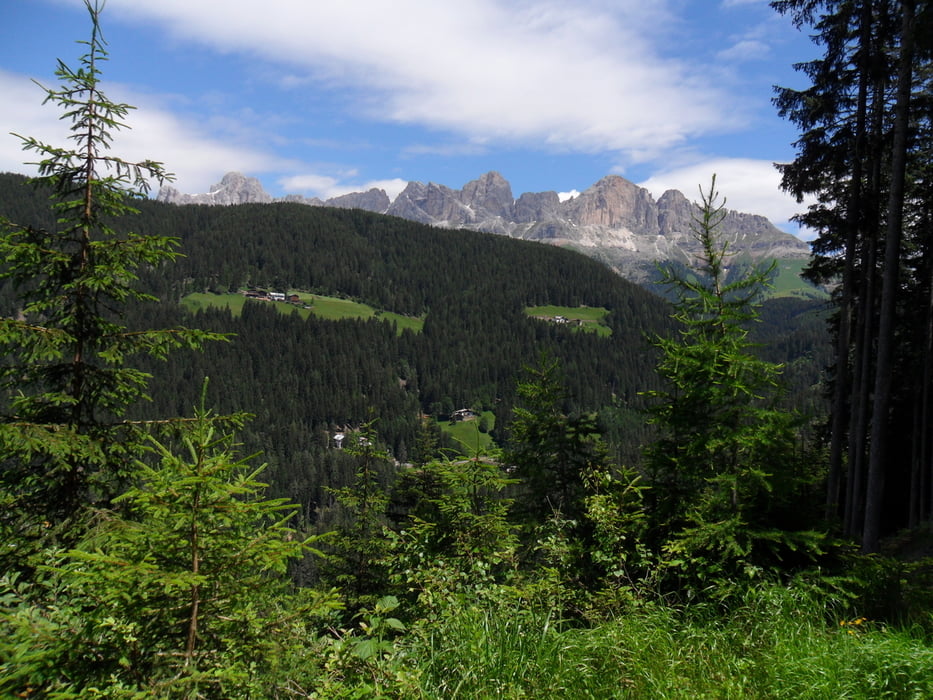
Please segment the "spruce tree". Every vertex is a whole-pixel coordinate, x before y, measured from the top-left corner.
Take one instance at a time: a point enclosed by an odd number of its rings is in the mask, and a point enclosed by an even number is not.
[[[787,519],[803,476],[801,456],[796,446],[795,417],[777,408],[781,367],[756,357],[747,329],[757,318],[756,305],[774,267],[761,268],[727,283],[729,249],[717,236],[717,228],[727,213],[715,190],[715,176],[709,190],[701,193],[701,213],[693,232],[703,249],[692,273],[680,274],[665,269],[664,280],[676,294],[674,318],[681,326],[677,335],[656,339],[662,356],[657,369],[667,388],[647,394],[655,402],[649,409],[650,420],[659,428],[660,436],[645,452],[654,543],[665,552],[671,570],[686,583],[724,581],[759,573],[800,540],[812,541],[811,536],[781,531],[796,525]]]
[[[139,271],[172,261],[178,255],[174,238],[117,231],[115,220],[134,211],[133,200],[144,196],[152,180],[159,183],[171,178],[160,163],[149,160],[132,162],[109,152],[117,131],[124,129],[132,106],[112,101],[101,91],[101,63],[108,58],[99,23],[102,2],[86,0],[92,31],[76,69],[59,60],[56,73],[61,85],[44,89],[45,101],[61,109],[61,119],[69,123],[71,144],[57,147],[30,137],[21,137],[24,149],[37,155],[38,174],[31,183],[50,196],[57,224],[52,228],[0,219],[0,279],[8,279],[18,290],[20,307],[15,317],[0,318],[0,351],[7,360],[0,365],[0,494],[12,507],[3,509],[3,539],[21,543],[61,531],[90,501],[106,501],[118,491],[131,459],[126,456],[137,426],[126,419],[126,409],[146,395],[147,374],[132,365],[132,357],[143,354],[161,358],[176,347],[199,347],[205,340],[221,336],[188,329],[140,330],[127,328],[121,316],[129,305],[153,300],[135,286]]]
[[[334,593],[293,589],[287,567],[307,553],[315,538],[303,539],[290,525],[299,507],[285,499],[266,498],[266,485],[258,479],[263,469],[238,456],[232,430],[242,425],[243,416],[218,416],[203,406],[203,399],[192,420],[164,427],[165,436],[149,435],[132,461],[133,486],[114,500],[116,508],[96,510],[94,522],[74,548],[64,553],[50,551],[37,579],[27,586],[16,576],[0,576],[0,695],[22,697],[33,694],[45,697],[275,697],[309,684],[317,672],[312,653],[315,625],[340,606]]]
[[[552,517],[574,520],[581,518],[584,504],[584,481],[587,475],[606,466],[608,462],[607,450],[600,435],[596,414],[567,411],[569,400],[558,361],[543,353],[536,366],[525,367],[525,376],[518,382],[517,391],[520,404],[514,408],[510,427],[509,446],[504,455],[505,462],[514,468],[514,475],[520,481],[522,493],[515,506],[520,515],[531,524],[542,524]]]
[[[929,517],[933,506],[930,413],[930,343],[930,315],[919,311],[929,306],[930,270],[930,206],[929,167],[931,30],[933,15],[929,4],[894,0],[775,0],[770,4],[800,27],[808,27],[822,54],[818,59],[796,65],[811,83],[803,89],[778,88],[775,101],[780,113],[800,129],[795,161],[781,166],[783,187],[801,201],[805,195],[815,200],[798,219],[817,232],[808,276],[833,288],[836,309],[831,328],[836,340],[836,355],[830,377],[833,396],[829,426],[830,466],[827,494],[827,514],[840,517],[844,532],[860,540],[865,551],[878,551],[882,534]]]

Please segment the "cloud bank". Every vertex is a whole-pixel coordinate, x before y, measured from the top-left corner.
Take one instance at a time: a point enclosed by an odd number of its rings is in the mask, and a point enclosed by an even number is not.
[[[180,40],[197,42],[219,51],[248,53],[281,65],[280,85],[296,90],[307,81],[357,89],[354,110],[368,118],[454,131],[475,142],[502,141],[546,144],[557,149],[624,151],[634,158],[646,158],[706,131],[727,128],[734,120],[735,108],[725,109],[724,94],[693,65],[660,55],[655,46],[665,27],[675,22],[662,1],[649,4],[627,0],[612,3],[584,0],[578,3],[477,0],[467,3],[448,3],[425,0],[318,2],[299,0],[267,0],[260,11],[252,0],[161,0],[157,2],[110,0],[108,10],[135,21],[159,24]]]
[[[726,208],[763,215],[784,230],[797,233],[797,225],[789,219],[805,209],[807,203],[798,204],[793,197],[780,192],[780,174],[772,162],[752,159],[730,158],[714,158],[657,173],[639,184],[650,191],[655,199],[669,189],[679,190],[692,201],[700,202],[700,188],[708,193],[713,175],[716,175],[716,190],[726,201]]]

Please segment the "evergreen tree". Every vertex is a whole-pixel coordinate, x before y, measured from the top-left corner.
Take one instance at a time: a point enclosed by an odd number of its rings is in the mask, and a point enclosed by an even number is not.
[[[0,628],[6,641],[0,649],[0,691],[19,697],[39,692],[43,697],[89,697],[106,689],[106,697],[275,697],[316,674],[310,646],[314,626],[338,606],[334,595],[292,590],[286,566],[306,553],[313,539],[303,539],[288,525],[298,508],[284,499],[265,499],[266,485],[257,480],[262,470],[236,455],[231,429],[242,423],[242,416],[217,417],[202,406],[191,421],[166,428],[168,438],[151,437],[133,467],[134,486],[114,500],[121,510],[101,510],[95,513],[95,523],[73,550],[55,557],[33,589],[20,588],[15,577],[4,578]]]
[[[568,400],[557,359],[543,355],[537,366],[525,368],[526,377],[519,381],[517,391],[520,402],[513,410],[513,419],[510,425],[509,446],[504,455],[505,462],[514,468],[514,476],[519,479],[523,493],[517,500],[516,509],[530,522],[540,524],[553,517],[571,520],[579,518],[583,510],[584,480],[587,473],[604,466],[608,459],[606,448],[600,437],[597,418],[594,413],[572,413],[568,411]]]
[[[345,592],[349,608],[355,611],[375,603],[385,593],[388,586],[387,568],[389,543],[384,533],[388,524],[387,513],[389,502],[388,489],[384,483],[389,457],[387,452],[376,445],[377,436],[371,421],[356,431],[347,432],[344,449],[356,460],[357,469],[352,484],[342,488],[328,489],[343,511],[343,518],[330,542],[328,561],[323,565],[322,580],[339,586]]]
[[[62,119],[70,123],[72,146],[59,148],[24,136],[24,150],[35,152],[40,159],[34,185],[51,195],[58,225],[52,229],[0,219],[0,277],[9,279],[19,288],[21,305],[15,316],[0,318],[0,350],[7,359],[0,367],[1,415],[0,426],[0,486],[5,500],[16,506],[2,509],[4,540],[20,543],[56,531],[91,500],[105,501],[117,492],[130,460],[127,456],[134,424],[123,419],[126,408],[145,395],[147,375],[127,362],[136,354],[164,357],[173,347],[198,347],[206,339],[219,336],[186,329],[130,331],[120,319],[126,306],[152,298],[134,287],[140,269],[170,262],[176,255],[174,238],[118,232],[111,226],[114,219],[134,211],[131,200],[144,194],[151,178],[160,183],[169,177],[159,162],[131,162],[108,153],[115,133],[126,126],[124,120],[132,107],[110,101],[100,89],[100,63],[108,57],[98,23],[102,3],[85,0],[93,30],[76,70],[60,61],[56,73],[63,85],[45,89],[47,100],[62,109]],[[22,554],[5,549],[3,556]]]
[[[657,370],[668,388],[648,394],[655,402],[649,409],[650,420],[659,428],[660,437],[645,449],[654,544],[665,551],[670,567],[688,586],[705,580],[702,586],[760,572],[762,566],[774,566],[780,556],[810,537],[787,531],[801,524],[790,518],[794,510],[801,511],[799,498],[803,464],[796,442],[795,417],[777,408],[781,367],[758,358],[748,337],[748,324],[757,320],[756,305],[772,268],[759,270],[726,284],[729,249],[715,233],[725,214],[724,201],[719,200],[714,177],[708,193],[701,190],[702,214],[693,231],[703,249],[693,274],[681,275],[667,270],[664,281],[677,293],[674,317],[681,327],[677,336],[656,339],[662,354]]]
[[[829,429],[830,459],[827,500],[828,515],[840,518],[844,531],[860,540],[865,551],[877,551],[881,534],[929,516],[933,503],[928,485],[932,478],[929,373],[918,376],[915,368],[929,366],[928,316],[912,311],[928,307],[930,210],[929,163],[931,29],[933,18],[929,3],[888,0],[776,0],[771,6],[790,16],[798,27],[810,26],[824,54],[818,59],[797,66],[812,83],[802,91],[779,87],[775,101],[780,113],[801,128],[795,161],[781,166],[784,188],[801,199],[808,194],[817,201],[797,218],[818,232],[808,273],[816,281],[834,285],[836,309],[832,327],[837,345],[831,374],[833,395]]]
[[[389,568],[391,581],[412,598],[415,605],[436,613],[438,606],[456,600],[473,599],[479,591],[506,581],[515,571],[516,527],[508,518],[512,500],[502,494],[514,481],[504,473],[494,456],[478,453],[466,458],[439,458],[419,467],[408,489],[417,492],[418,502],[391,537]]]

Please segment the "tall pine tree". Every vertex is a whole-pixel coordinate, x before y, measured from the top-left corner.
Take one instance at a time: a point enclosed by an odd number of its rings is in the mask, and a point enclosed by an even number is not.
[[[131,106],[111,101],[101,90],[101,63],[108,57],[99,24],[102,2],[85,0],[93,30],[77,69],[59,61],[56,73],[62,85],[44,89],[45,101],[58,107],[70,128],[72,145],[60,147],[22,136],[24,149],[38,154],[38,174],[32,184],[50,195],[57,223],[54,229],[0,218],[0,277],[10,280],[19,290],[20,309],[15,317],[0,318],[0,351],[6,359],[0,366],[0,493],[9,506],[2,508],[2,530],[6,541],[24,543],[69,530],[71,522],[90,501],[106,501],[117,493],[128,464],[127,449],[136,426],[123,418],[126,408],[145,395],[147,374],[133,367],[129,360],[140,353],[162,358],[174,347],[196,347],[217,335],[187,329],[129,330],[120,317],[127,305],[153,299],[134,287],[139,269],[171,261],[176,255],[174,238],[133,233],[119,234],[113,227],[113,219],[134,211],[132,200],[144,195],[151,179],[159,183],[170,177],[159,162],[131,162],[109,153],[115,132],[124,128]],[[7,548],[3,554],[21,555]]]
[[[725,213],[724,202],[719,199],[714,178],[708,191],[701,191],[701,213],[693,232],[703,249],[692,273],[680,274],[666,269],[663,280],[676,294],[674,319],[681,325],[677,335],[656,339],[662,355],[657,369],[667,388],[647,394],[653,401],[648,414],[659,430],[659,438],[647,447],[645,454],[649,488],[646,498],[650,508],[654,545],[664,552],[666,561],[682,585],[707,587],[718,581],[726,592],[733,581],[769,571],[788,551],[816,546],[819,536],[804,531],[807,521],[799,500],[805,480],[802,456],[797,446],[795,416],[778,408],[781,367],[758,358],[748,337],[748,325],[757,319],[757,305],[773,268],[760,269],[727,283],[729,248],[716,234]]]
[[[930,218],[929,151],[924,135],[929,133],[930,3],[888,0],[782,0],[771,3],[779,12],[789,15],[798,27],[812,27],[823,57],[797,66],[812,82],[803,91],[778,87],[775,102],[780,113],[801,128],[794,162],[781,166],[784,189],[799,197],[810,196],[817,201],[797,218],[817,232],[809,273],[811,279],[834,286],[836,355],[832,371],[833,401],[829,426],[830,466],[827,494],[827,514],[838,518],[844,531],[860,540],[865,551],[877,551],[881,534],[930,516],[933,496],[928,487],[933,468],[930,456],[930,372],[917,374],[916,368],[929,366],[930,354],[925,332],[930,317],[914,310],[928,307]]]

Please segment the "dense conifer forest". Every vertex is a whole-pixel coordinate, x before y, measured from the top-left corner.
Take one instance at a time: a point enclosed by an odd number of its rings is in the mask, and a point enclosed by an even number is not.
[[[902,340],[883,376],[898,389],[881,410],[890,459],[885,496],[871,492],[872,466],[836,465],[840,427],[872,397],[851,393],[867,347],[854,342],[850,383],[849,332],[846,314],[864,301],[854,266],[867,243],[833,257],[841,221],[824,219],[827,197],[808,214],[825,229],[809,274],[828,284],[841,275],[831,304],[766,296],[771,267],[735,269],[716,231],[725,213],[713,175],[693,231],[704,252],[691,268],[660,269],[661,295],[636,287],[575,252],[485,234],[438,230],[366,212],[280,204],[220,208],[167,206],[146,199],[147,188],[170,177],[159,162],[128,162],[109,152],[132,107],[110,101],[100,88],[102,2],[85,0],[92,30],[76,69],[59,62],[60,86],[43,90],[72,131],[67,148],[22,138],[40,164],[36,179],[0,175],[0,590],[0,694],[28,698],[444,698],[929,697],[933,692],[933,569],[929,556],[928,463],[902,467],[904,454],[924,457],[928,375],[901,366],[912,358],[930,361],[911,329],[909,303],[877,306],[879,326]],[[816,26],[832,38],[838,27],[884,19],[868,39],[890,42],[899,87],[911,61],[928,80],[928,54],[912,22],[930,19],[925,3],[772,3],[805,25],[818,7],[839,22]],[[181,302],[190,293],[251,290],[342,296],[422,321],[402,330],[388,317],[331,320],[285,312],[285,302],[245,300],[241,313],[210,307],[192,314]],[[530,317],[526,307],[604,307],[608,334]],[[440,427],[458,409],[472,409],[490,444],[453,446]],[[911,245],[901,295],[928,294],[924,247]],[[802,192],[827,182],[804,157],[785,171],[785,185]],[[905,242],[922,243],[923,218],[909,218]],[[803,122],[803,102],[784,92],[779,102]],[[864,524],[852,531],[851,498],[864,505]],[[898,422],[910,401],[920,411],[913,423]],[[912,123],[918,145],[927,123],[922,111]]]
[[[367,212],[282,203],[228,207],[177,206],[141,200],[138,213],[119,220],[125,229],[179,237],[181,259],[142,273],[142,286],[163,301],[127,310],[127,324],[139,327],[189,325],[233,335],[229,341],[142,365],[153,374],[148,401],[136,408],[140,417],[182,414],[197,401],[200,377],[211,376],[210,401],[221,411],[247,410],[256,416],[243,435],[247,450],[263,452],[275,491],[305,504],[304,516],[314,522],[328,486],[344,485],[353,469],[334,465],[333,434],[377,418],[375,430],[394,458],[404,463],[416,458],[422,413],[443,421],[460,407],[495,412],[494,438],[505,446],[521,370],[544,353],[560,361],[567,388],[565,411],[599,411],[601,430],[618,462],[635,465],[650,432],[644,421],[642,393],[659,387],[653,368],[658,357],[650,339],[670,332],[670,305],[658,295],[623,280],[607,268],[575,252],[490,234],[442,230]],[[786,364],[795,405],[819,412],[819,363],[828,357],[819,302],[787,298],[770,300],[753,332],[767,358]],[[223,309],[205,309],[192,317],[177,304],[187,293],[242,291],[249,289],[313,292],[351,297],[383,310],[424,318],[423,331],[396,333],[391,323],[376,319],[331,321],[284,316],[274,303],[248,302],[238,317]],[[526,317],[524,307],[546,305],[606,307],[609,338]],[[14,214],[42,221],[49,216],[45,197],[26,185],[24,178],[5,174],[0,181],[0,198]]]

